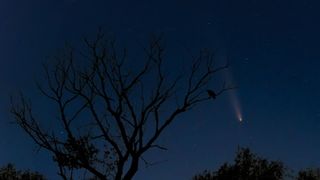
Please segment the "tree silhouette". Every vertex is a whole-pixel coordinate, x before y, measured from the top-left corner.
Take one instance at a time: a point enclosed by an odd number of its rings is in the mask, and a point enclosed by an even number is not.
[[[206,101],[211,100],[206,91],[209,87],[213,75],[228,68],[228,64],[216,67],[213,54],[208,51],[201,51],[198,57],[194,57],[190,69],[174,77],[168,77],[164,61],[164,49],[161,37],[153,37],[148,47],[143,49],[146,59],[142,61],[133,62],[129,60],[126,49],[120,50],[116,46],[114,41],[106,37],[100,31],[93,40],[84,39],[86,50],[79,53],[72,48],[67,48],[63,55],[56,57],[56,63],[52,66],[45,65],[46,86],[38,84],[38,88],[45,97],[56,106],[59,116],[47,117],[40,118],[35,116],[30,101],[23,95],[19,98],[13,98],[11,111],[18,123],[34,141],[38,145],[52,153],[54,161],[58,164],[60,176],[64,179],[72,179],[75,170],[83,170],[99,179],[129,180],[135,175],[141,162],[150,163],[144,159],[144,154],[152,149],[166,150],[163,146],[157,144],[157,140],[167,127],[180,115],[190,110],[197,105]],[[57,119],[57,125],[61,125],[62,130],[54,129],[47,129],[40,125],[48,119]],[[218,96],[225,91],[234,88],[224,84],[214,95]]]
[[[27,171],[22,171],[16,170],[16,169],[13,164],[9,164],[5,166],[0,168],[0,179],[3,180],[45,180],[45,177],[37,172],[33,172],[26,170]]]
[[[299,171],[298,175],[297,180],[320,180],[320,169],[305,169],[307,170],[303,170]]]
[[[238,152],[234,161],[234,164],[230,165],[226,163],[221,166],[216,172],[211,172],[207,170],[202,173],[197,175],[193,177],[193,180],[279,180],[283,178],[284,174],[284,167],[282,163],[277,161],[269,161],[266,159],[259,157],[251,152],[248,148],[241,148]]]

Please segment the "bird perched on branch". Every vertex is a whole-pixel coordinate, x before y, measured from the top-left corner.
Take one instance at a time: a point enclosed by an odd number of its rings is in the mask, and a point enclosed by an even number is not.
[[[216,99],[216,95],[217,96],[215,92],[212,90],[207,90],[208,96],[214,99]]]

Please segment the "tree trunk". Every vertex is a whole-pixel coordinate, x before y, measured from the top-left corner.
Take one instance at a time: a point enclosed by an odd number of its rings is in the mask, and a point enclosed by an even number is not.
[[[123,167],[124,163],[123,162],[119,162],[118,166],[117,167],[117,172],[116,173],[115,180],[121,180],[122,179],[123,171]]]
[[[138,169],[139,163],[139,159],[140,158],[136,157],[132,159],[131,166],[130,168],[124,177],[123,180],[131,180],[136,173]]]

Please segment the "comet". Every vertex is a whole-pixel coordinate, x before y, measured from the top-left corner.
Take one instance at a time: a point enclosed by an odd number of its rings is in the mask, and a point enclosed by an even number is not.
[[[230,98],[230,102],[234,111],[235,115],[237,120],[241,123],[243,122],[242,109],[241,111],[240,101],[238,96],[237,91],[233,90],[229,92]],[[227,81],[233,85],[234,83],[234,82],[231,72],[230,73],[231,69],[230,71],[226,72],[226,79],[229,80]]]
[[[230,100],[236,116],[236,118],[239,122],[243,122],[243,120],[240,104],[239,99],[236,93],[237,92],[230,92]]]
[[[240,118],[239,116],[239,121],[242,122],[243,121],[241,116]]]

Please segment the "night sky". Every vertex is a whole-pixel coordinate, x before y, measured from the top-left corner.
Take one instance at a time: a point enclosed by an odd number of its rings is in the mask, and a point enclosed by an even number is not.
[[[41,74],[41,62],[45,61],[67,42],[77,45],[83,36],[93,35],[100,26],[115,37],[124,46],[128,45],[128,49],[135,43],[145,42],[151,33],[163,33],[171,55],[171,62],[182,57],[187,58],[188,54],[180,49],[187,47],[195,53],[202,48],[211,48],[218,53],[220,58],[228,57],[231,65],[230,73],[233,77],[233,82],[239,86],[234,95],[239,101],[244,122],[241,124],[237,119],[228,93],[222,95],[215,101],[201,105],[181,117],[164,133],[159,142],[166,145],[169,151],[163,152],[154,151],[148,155],[148,160],[161,163],[148,168],[142,166],[135,179],[189,179],[196,173],[206,169],[215,169],[224,162],[232,160],[238,146],[247,146],[260,155],[275,160],[280,160],[293,170],[309,167],[320,167],[320,42],[320,2],[315,0],[193,0],[178,1],[170,0],[109,1],[105,0],[0,0],[0,7],[0,113],[0,164],[12,162],[19,168],[29,168],[43,173],[50,179],[55,179],[57,170],[48,154],[44,152],[37,153],[37,148],[21,129],[11,123],[13,120],[9,113],[9,95],[20,90],[27,92],[36,103],[42,101],[35,90],[34,79]]]

